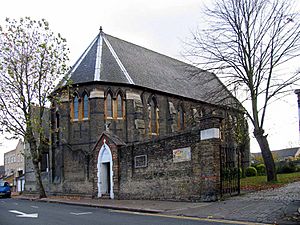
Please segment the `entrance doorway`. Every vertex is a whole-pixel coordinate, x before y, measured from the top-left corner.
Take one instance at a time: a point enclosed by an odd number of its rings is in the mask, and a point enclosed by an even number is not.
[[[101,194],[104,195],[110,194],[110,162],[106,162],[108,163],[102,163],[101,168]]]
[[[98,190],[98,197],[102,197],[104,195],[108,195],[112,199],[114,198],[113,187],[113,172],[112,170],[113,166],[112,155],[111,151],[109,147],[105,142],[105,139],[104,142],[99,152],[97,164],[97,172],[98,184],[97,182]]]

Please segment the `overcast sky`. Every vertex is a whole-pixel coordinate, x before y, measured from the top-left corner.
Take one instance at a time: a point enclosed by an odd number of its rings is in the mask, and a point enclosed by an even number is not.
[[[191,32],[201,25],[201,8],[205,2],[209,4],[209,0],[109,0],[104,1],[100,0],[71,1],[57,0],[47,1],[39,0],[12,0],[8,1],[1,1],[0,14],[0,22],[2,25],[5,17],[16,18],[27,16],[37,19],[45,18],[50,24],[50,28],[55,32],[59,32],[66,38],[71,51],[70,58],[71,66],[79,57],[98,33],[101,25],[106,33],[175,58],[182,59],[181,54],[183,51],[183,42],[191,38]],[[299,146],[297,99],[295,94],[291,94],[290,96],[271,105],[268,111],[268,116],[265,129],[268,134],[271,150],[295,146]],[[15,148],[17,141],[5,141],[3,134],[0,138],[2,145],[0,148],[0,165],[3,165],[3,153]],[[256,152],[260,150],[252,139],[251,146],[251,151]]]

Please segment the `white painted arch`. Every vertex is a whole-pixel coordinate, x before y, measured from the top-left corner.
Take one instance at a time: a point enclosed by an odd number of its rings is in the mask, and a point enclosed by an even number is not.
[[[114,199],[113,186],[113,164],[112,155],[111,151],[109,147],[105,142],[107,141],[104,138],[104,143],[101,148],[98,155],[97,166],[97,178],[98,193],[98,197],[101,197],[103,193],[102,193],[101,189],[102,183],[101,179],[103,170],[103,163],[108,163],[109,161],[110,169],[109,167],[110,171],[110,188],[109,186],[110,194],[110,198],[113,199]]]

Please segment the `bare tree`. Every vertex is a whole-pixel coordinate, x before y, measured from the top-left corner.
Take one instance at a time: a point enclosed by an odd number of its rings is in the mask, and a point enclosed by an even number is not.
[[[49,122],[45,117],[45,112],[47,105],[49,105],[47,98],[54,89],[57,78],[66,72],[66,63],[69,51],[66,46],[66,40],[59,35],[61,34],[56,35],[50,31],[48,22],[44,19],[37,21],[27,17],[16,20],[7,18],[5,27],[0,27],[0,123],[6,131],[17,137],[23,137],[30,147],[30,152],[32,161],[34,168],[38,191],[41,198],[47,196],[42,183],[40,166],[43,152],[49,149],[48,138],[46,134],[47,130],[45,124]]]
[[[240,101],[246,103],[246,113],[254,127],[254,135],[260,147],[266,168],[268,181],[273,181],[277,180],[275,165],[264,129],[264,123],[267,112],[268,104],[283,96],[293,89],[290,87],[299,80],[299,73],[290,73],[282,67],[299,55],[300,45],[300,33],[299,14],[293,11],[293,6],[291,1],[285,0],[216,0],[214,7],[206,9],[207,20],[208,24],[207,28],[197,30],[193,35],[193,41],[189,44],[191,48],[188,53],[194,62],[197,59],[200,66],[205,69],[214,71],[225,83],[228,88],[236,93]]]

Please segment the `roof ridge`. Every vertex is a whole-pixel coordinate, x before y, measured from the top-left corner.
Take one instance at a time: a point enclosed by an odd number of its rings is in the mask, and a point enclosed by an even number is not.
[[[97,35],[86,49],[80,57],[71,68],[69,72],[66,77],[67,77],[62,84],[63,87],[67,82],[67,80],[69,80],[72,75],[76,70],[82,61],[88,53],[96,41],[98,37],[98,35]]]
[[[300,149],[300,147],[292,147],[288,148],[285,148],[276,150],[272,150],[273,152],[276,151],[280,151],[293,150]]]
[[[91,82],[108,82],[125,84],[138,86],[181,96],[202,101],[209,103],[225,105],[232,104],[233,108],[240,108],[237,100],[227,88],[220,80],[217,75],[213,73],[200,68],[196,65],[190,62],[182,61],[133,43],[110,35],[103,32],[100,27],[100,31],[73,66],[68,74],[64,79],[72,80],[76,84]],[[214,91],[216,88],[223,92],[221,96],[214,95],[213,98],[207,98],[209,91]],[[197,81],[191,81],[193,74],[197,75]],[[195,85],[202,85],[201,90]],[[65,84],[59,85],[64,87]],[[192,89],[186,88],[187,87],[192,87]]]
[[[96,57],[95,68],[94,77],[94,81],[99,81],[102,79],[100,78],[101,72],[101,68],[102,52],[103,40],[102,33],[103,35],[102,29],[100,26],[100,31],[98,37],[97,50]]]
[[[158,52],[142,46],[133,43],[122,39],[108,34],[105,35],[116,39],[127,43],[128,44],[133,45],[137,47],[141,48],[148,51],[159,55],[165,58],[167,58],[173,60],[182,64],[185,66],[188,66],[201,71],[202,72],[206,72],[211,74],[215,77],[219,84],[223,86],[223,87],[229,95],[233,98],[238,102],[239,102],[236,97],[232,94],[232,92],[227,89],[229,88],[227,88],[216,74],[203,69],[196,66],[172,57]]]
[[[109,49],[109,50],[113,56],[120,68],[123,73],[130,84],[135,84],[134,82],[128,73],[126,69],[118,56],[110,43],[105,36],[105,33],[103,36],[103,39]]]
[[[107,34],[105,35],[116,39],[117,39],[121,41],[123,41],[129,44],[136,46],[140,48],[144,48],[142,49],[152,52],[156,54],[158,54],[162,56],[176,61],[187,65],[190,66],[194,67],[203,71],[203,72],[207,72],[207,71],[188,63],[175,58],[168,55],[166,55],[162,53],[155,51],[143,46],[130,42],[120,38],[114,36],[109,34]]]

